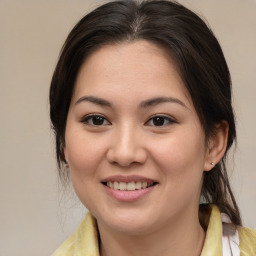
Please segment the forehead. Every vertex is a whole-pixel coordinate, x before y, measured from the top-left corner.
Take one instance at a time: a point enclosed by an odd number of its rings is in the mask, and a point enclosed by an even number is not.
[[[190,96],[179,74],[178,69],[170,55],[166,50],[148,41],[140,40],[141,41],[118,43],[120,44],[106,45],[97,50],[86,58],[79,71],[75,85],[75,88],[73,98],[77,98],[83,94],[88,94],[95,93],[100,94],[110,92],[113,94],[120,90],[128,96],[132,91],[142,95],[148,94],[155,95],[159,93],[172,93],[184,98],[191,103]]]

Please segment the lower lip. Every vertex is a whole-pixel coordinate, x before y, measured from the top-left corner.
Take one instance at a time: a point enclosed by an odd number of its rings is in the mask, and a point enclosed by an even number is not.
[[[107,186],[103,185],[109,194],[113,197],[119,201],[126,202],[130,202],[135,201],[145,196],[154,190],[154,189],[156,185],[143,189],[136,190],[132,191],[127,191],[117,190],[110,188]]]

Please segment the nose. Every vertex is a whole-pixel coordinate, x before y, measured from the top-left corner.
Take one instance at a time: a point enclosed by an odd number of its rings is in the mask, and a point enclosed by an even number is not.
[[[135,127],[131,125],[127,125],[119,129],[114,131],[111,143],[107,153],[107,158],[110,163],[114,163],[119,165],[123,167],[128,167],[133,164],[137,163],[138,164],[144,164],[147,158],[147,153],[143,145],[143,139],[141,135]]]

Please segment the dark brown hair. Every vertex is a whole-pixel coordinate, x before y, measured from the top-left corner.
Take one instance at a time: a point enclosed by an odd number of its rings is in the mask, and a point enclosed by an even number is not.
[[[200,17],[177,2],[150,0],[139,3],[132,0],[110,2],[99,7],[81,19],[69,34],[63,47],[52,79],[50,91],[50,115],[53,129],[56,136],[56,154],[61,178],[66,177],[66,169],[62,168],[65,161],[63,149],[65,142],[65,130],[67,115],[77,75],[80,68],[87,56],[106,44],[121,43],[126,41],[131,42],[137,40],[147,40],[167,50],[175,61],[185,85],[191,96],[194,105],[205,131],[206,139],[214,134],[216,125],[225,119],[229,125],[228,144],[226,154],[236,137],[235,120],[231,100],[231,82],[229,70],[219,43],[210,29]],[[222,160],[216,165],[212,171],[204,173],[202,195],[206,202],[218,205],[221,211],[227,213],[235,224],[241,225],[239,210],[229,184],[225,163],[226,153]]]

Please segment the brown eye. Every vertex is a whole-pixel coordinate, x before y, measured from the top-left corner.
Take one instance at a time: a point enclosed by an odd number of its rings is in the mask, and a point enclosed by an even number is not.
[[[152,119],[153,125],[157,126],[161,126],[165,124],[165,120],[166,121],[164,117],[156,117]]]
[[[171,118],[166,116],[162,116],[158,115],[160,116],[155,116],[149,119],[149,121],[145,124],[149,126],[154,126],[159,127],[169,125],[173,123],[175,123],[175,121]]]
[[[109,125],[110,123],[107,119],[100,115],[90,115],[83,118],[82,122],[89,125],[96,126]]]

